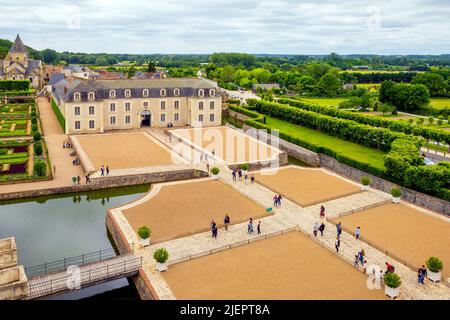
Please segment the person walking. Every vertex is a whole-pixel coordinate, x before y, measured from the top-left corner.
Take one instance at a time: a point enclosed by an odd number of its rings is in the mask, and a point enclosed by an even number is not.
[[[335,246],[336,252],[339,252],[340,242],[340,238],[338,235],[337,238],[335,242]]]
[[[319,230],[321,234],[322,237],[323,235],[323,233],[325,229],[325,227],[324,223],[321,223],[320,227],[319,225]]]
[[[242,174],[243,174],[241,169],[238,170],[238,175],[239,181],[242,181]]]
[[[253,234],[253,220],[254,219],[250,218],[248,224],[248,233],[249,235]]]
[[[77,179],[77,184],[80,185],[81,183],[81,178],[78,174]]]
[[[216,224],[214,220],[215,219],[212,219],[210,224],[210,228],[212,233],[212,237],[214,237],[214,229],[216,228]]]
[[[248,184],[248,174],[245,174],[244,178],[245,184]]]
[[[56,177],[56,168],[54,164],[53,169],[54,173],[54,177]]]
[[[322,221],[325,217],[325,207],[322,205],[321,204],[320,211],[320,218]]]
[[[360,249],[362,250],[358,253],[358,257],[362,267],[364,267],[365,257],[365,253],[364,249]]]
[[[208,174],[210,172],[210,168],[209,161],[208,160],[204,161],[206,162],[206,166]]]
[[[359,226],[358,226],[355,231],[355,238],[358,239],[360,238],[361,230]]]
[[[336,226],[337,232],[337,236],[340,236],[342,232],[342,225],[340,221]]]
[[[230,222],[230,218],[228,214],[226,214],[224,218],[224,221],[225,231],[228,231],[228,226]]]
[[[105,169],[103,164],[101,167],[101,176],[104,176],[104,173]]]
[[[109,168],[109,166],[106,166],[106,175],[108,176],[110,171]]]
[[[357,253],[354,257],[354,268],[358,269],[359,265],[359,256]]]
[[[88,173],[85,178],[86,178],[86,184],[89,184],[90,182],[90,178],[89,173]]]
[[[278,205],[278,196],[276,193],[274,197],[273,196],[273,201],[274,207],[277,207]]]
[[[418,270],[418,283],[423,284],[424,284],[425,279],[427,275],[427,271],[424,265],[422,265]]]
[[[232,177],[233,181],[236,181],[236,170],[233,170],[232,173]]]
[[[319,226],[317,222],[315,222],[313,229],[313,233],[316,238],[317,234],[317,233],[319,229]]]
[[[279,206],[281,206],[283,197],[282,198],[281,194],[279,194],[277,200]]]
[[[254,174],[251,174],[251,183],[253,184],[255,180],[255,178]]]
[[[258,221],[257,230],[257,234],[260,235],[261,233],[261,221]]]
[[[217,239],[218,231],[217,227],[215,224],[212,230],[212,237],[216,239]]]

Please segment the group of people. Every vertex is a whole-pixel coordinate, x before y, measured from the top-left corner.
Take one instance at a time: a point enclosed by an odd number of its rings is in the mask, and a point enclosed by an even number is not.
[[[278,207],[281,206],[283,197],[282,198],[281,194],[275,194],[273,198],[273,203],[274,207]]]
[[[249,176],[248,173],[245,173],[245,175],[241,169],[237,170],[233,169],[232,174],[233,181],[237,181],[237,178],[239,181],[243,181],[244,180],[246,184],[247,184],[249,180]],[[255,177],[253,173],[250,175],[250,179],[251,183],[254,183],[255,181]]]
[[[101,176],[105,176],[105,171],[107,176],[108,176],[110,171],[109,168],[109,166],[106,166],[106,169],[105,166],[102,164],[100,171],[101,171]]]
[[[68,148],[72,148],[72,144],[68,141],[64,141],[63,144],[63,149]]]
[[[212,236],[210,237],[217,239],[218,233],[218,229],[217,224],[214,219],[212,219],[210,225],[211,234]],[[247,226],[247,233],[248,235],[252,235],[254,233],[253,218],[249,218],[249,220]],[[225,231],[228,231],[228,228],[231,222],[230,215],[226,214],[223,219],[224,227]],[[261,234],[261,221],[258,221],[257,228],[257,235]]]
[[[366,254],[364,249],[362,249],[354,256],[355,258],[354,263],[354,267],[358,269],[360,263],[363,268],[367,262],[365,259]]]

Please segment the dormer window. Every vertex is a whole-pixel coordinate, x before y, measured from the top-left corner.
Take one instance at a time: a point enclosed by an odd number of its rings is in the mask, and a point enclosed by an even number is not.
[[[210,89],[209,94],[211,96],[215,96],[216,94],[216,90],[214,89]]]
[[[148,97],[149,95],[149,90],[148,89],[144,89],[143,91],[143,95],[144,97]]]
[[[115,98],[116,96],[116,91],[114,90],[110,90],[109,95],[110,98]]]
[[[81,94],[79,93],[75,93],[74,96],[74,100],[76,101],[80,101],[81,99]]]
[[[175,96],[179,96],[180,94],[180,89],[176,88],[175,90],[174,88],[174,94]]]
[[[125,97],[131,97],[131,90],[127,89],[125,91]]]
[[[91,92],[89,92],[88,96],[88,100],[92,101],[95,100],[95,93]]]
[[[198,91],[198,96],[203,97],[204,97],[204,91],[205,90],[201,89],[199,90]]]
[[[161,97],[162,96],[166,96],[166,89],[161,89],[160,92]]]

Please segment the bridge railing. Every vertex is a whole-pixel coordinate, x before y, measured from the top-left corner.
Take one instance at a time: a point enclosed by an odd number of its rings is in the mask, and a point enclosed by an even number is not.
[[[108,249],[100,250],[99,251],[87,253],[77,256],[62,259],[53,261],[38,265],[29,267],[25,267],[25,272],[28,277],[32,277],[44,274],[66,270],[67,267],[73,265],[82,266],[93,263],[116,257],[116,253],[113,248]]]
[[[142,256],[124,255],[102,261],[95,262],[75,270],[69,270],[32,277],[28,283],[28,299],[35,299],[47,296],[80,289],[103,282],[134,275],[142,268]]]

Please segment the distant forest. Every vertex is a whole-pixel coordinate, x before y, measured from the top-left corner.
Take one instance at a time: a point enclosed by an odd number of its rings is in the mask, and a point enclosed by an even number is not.
[[[374,69],[395,69],[395,67],[403,67],[403,70],[426,71],[429,66],[450,66],[450,54],[438,55],[410,55],[402,56],[358,55],[338,55],[334,53],[327,55],[282,55],[257,54],[253,55],[243,53],[183,54],[113,54],[97,53],[93,54],[66,52],[60,52],[50,49],[40,51],[27,47],[31,58],[42,60],[46,63],[51,64],[63,63],[68,64],[77,64],[103,66],[110,66],[123,61],[130,61],[140,65],[152,60],[156,66],[169,68],[193,67],[203,64],[212,63],[218,66],[232,65],[248,68],[266,67],[270,65],[287,70],[297,65],[318,61],[325,62],[336,68],[349,69],[355,66],[369,66]],[[12,45],[11,41],[0,39],[0,59],[4,58]]]

